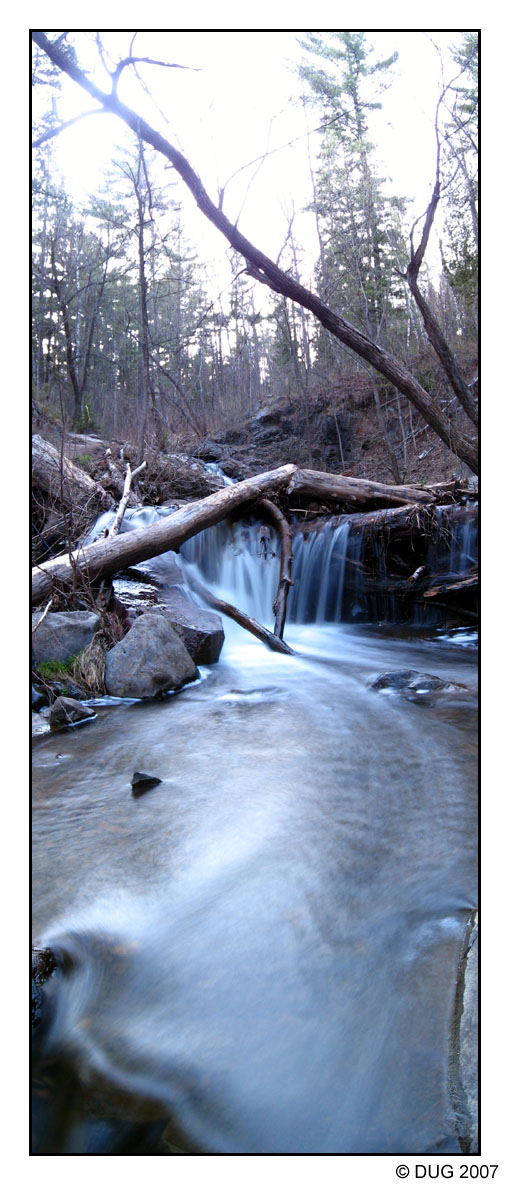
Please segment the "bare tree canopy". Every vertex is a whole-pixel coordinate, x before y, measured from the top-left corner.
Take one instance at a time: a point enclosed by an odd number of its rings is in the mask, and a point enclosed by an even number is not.
[[[61,45],[52,43],[44,33],[38,31],[33,33],[34,41],[58,68],[69,76],[97,102],[102,110],[115,114],[129,126],[136,136],[151,146],[171,163],[192,194],[200,210],[246,261],[248,274],[278,293],[311,312],[326,330],[386,378],[406,397],[449,448],[476,473],[478,469],[477,443],[458,430],[430,395],[401,361],[336,313],[315,294],[304,287],[280,268],[245,237],[208,195],[199,177],[183,154],[133,110],[120,101],[116,92],[117,74],[112,74],[112,88],[110,93],[103,92],[91,81]],[[416,300],[417,273],[426,245],[422,238],[423,251],[418,250],[410,266],[408,280]],[[437,351],[451,385],[453,373],[445,365],[445,358]],[[453,388],[460,399],[459,390],[466,396],[462,379]],[[468,390],[468,413],[474,421],[472,401]]]

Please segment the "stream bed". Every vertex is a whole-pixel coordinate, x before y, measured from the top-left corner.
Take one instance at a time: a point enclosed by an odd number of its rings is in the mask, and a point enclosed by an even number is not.
[[[468,631],[422,636],[384,628],[337,623],[287,626],[285,636],[296,655],[275,655],[228,621],[221,661],[178,694],[150,702],[98,701],[96,721],[35,739],[33,769],[33,940],[56,950],[63,965],[46,986],[48,1020],[36,1041],[34,1153],[450,1153],[461,1152],[448,1078],[457,972],[468,917],[477,903],[477,776],[476,653]],[[463,693],[409,700],[399,693],[371,688],[380,673],[412,668],[465,686]],[[134,769],[157,776],[162,782],[136,800],[130,791]]]

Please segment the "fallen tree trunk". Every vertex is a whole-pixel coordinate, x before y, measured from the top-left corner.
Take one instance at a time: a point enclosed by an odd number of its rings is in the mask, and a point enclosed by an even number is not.
[[[32,598],[34,604],[39,604],[52,590],[55,583],[67,585],[80,578],[89,583],[170,550],[177,550],[182,543],[204,529],[214,525],[244,504],[286,486],[296,467],[287,465],[220,490],[201,501],[188,503],[163,520],[140,531],[135,531],[96,541],[85,548],[78,548],[69,556],[56,557],[36,567],[32,573]]]
[[[334,500],[365,504],[384,501],[398,505],[413,503],[427,504],[436,501],[441,495],[454,490],[455,482],[433,487],[415,486],[393,486],[371,481],[311,470],[298,469],[291,478],[288,488],[289,493],[309,495]]]
[[[273,611],[275,616],[274,634],[282,640],[286,616],[288,592],[293,583],[291,577],[292,557],[292,533],[290,525],[285,517],[278,507],[268,499],[263,498],[257,504],[275,525],[279,531],[281,542],[280,571],[278,588],[273,605]]]
[[[114,505],[113,498],[83,470],[61,454],[48,442],[38,435],[33,435],[32,440],[32,484],[41,489],[61,505],[62,509],[71,511],[91,501],[96,501],[100,509],[109,509]]]
[[[290,655],[294,654],[293,650],[279,637],[272,633],[258,622],[234,606],[216,597],[194,577],[191,583],[193,588],[204,601],[217,611],[231,618],[273,650]]]

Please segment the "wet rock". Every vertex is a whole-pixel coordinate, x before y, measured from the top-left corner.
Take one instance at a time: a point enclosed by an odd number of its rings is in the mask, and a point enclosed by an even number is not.
[[[209,665],[218,662],[224,641],[224,633],[221,617],[216,613],[202,609],[192,602],[181,589],[173,588],[165,594],[165,600],[167,615],[173,628],[183,642],[191,657],[197,665]]]
[[[51,661],[66,662],[77,655],[91,642],[100,620],[97,614],[86,611],[70,611],[57,613],[47,613],[42,621],[42,612],[35,612],[32,616],[32,649],[34,665]]]
[[[31,705],[33,710],[37,712],[42,708],[48,705],[48,695],[38,687],[32,684],[31,689]]]
[[[150,698],[163,691],[176,690],[197,678],[198,671],[183,642],[165,616],[156,610],[148,610],[135,620],[128,634],[107,653],[105,665],[105,686],[110,695],[131,698]]]
[[[158,777],[153,775],[149,775],[138,771],[134,771],[131,783],[133,797],[139,797],[147,791],[157,785],[161,783],[162,780]]]
[[[32,988],[31,1011],[31,1021],[34,1028],[40,1024],[45,995],[43,989],[43,985],[50,977],[57,966],[57,962],[53,953],[49,948],[41,948],[33,947],[32,952]]]
[[[410,669],[391,672],[386,672],[380,675],[371,685],[375,691],[387,690],[399,692],[407,699],[413,702],[431,702],[438,694],[460,693],[468,694],[468,689],[463,685],[444,680],[436,676]]]
[[[83,720],[95,718],[95,711],[84,703],[69,697],[59,695],[52,705],[49,712],[49,719],[52,726],[56,725],[76,723]]]

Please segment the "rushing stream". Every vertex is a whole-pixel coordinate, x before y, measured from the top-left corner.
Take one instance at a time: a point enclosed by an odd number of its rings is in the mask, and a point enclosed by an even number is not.
[[[94,723],[39,737],[34,748],[33,939],[56,950],[64,965],[47,984],[48,1019],[37,1038],[34,1152],[138,1153],[176,1150],[207,1153],[428,1153],[460,1151],[448,1076],[457,969],[467,920],[477,901],[476,652],[467,630],[422,637],[383,626],[324,621],[322,609],[297,609],[310,573],[303,564],[285,636],[296,655],[276,655],[228,620],[221,661],[180,693],[149,702],[99,701]],[[183,574],[200,564],[201,577],[269,626],[278,562],[267,558],[268,540],[241,526],[227,544],[224,527],[183,547]],[[371,688],[379,673],[412,668],[464,685],[465,691],[431,701]],[[129,785],[135,768],[156,775],[162,783],[137,800]],[[165,584],[165,556],[145,565]]]

